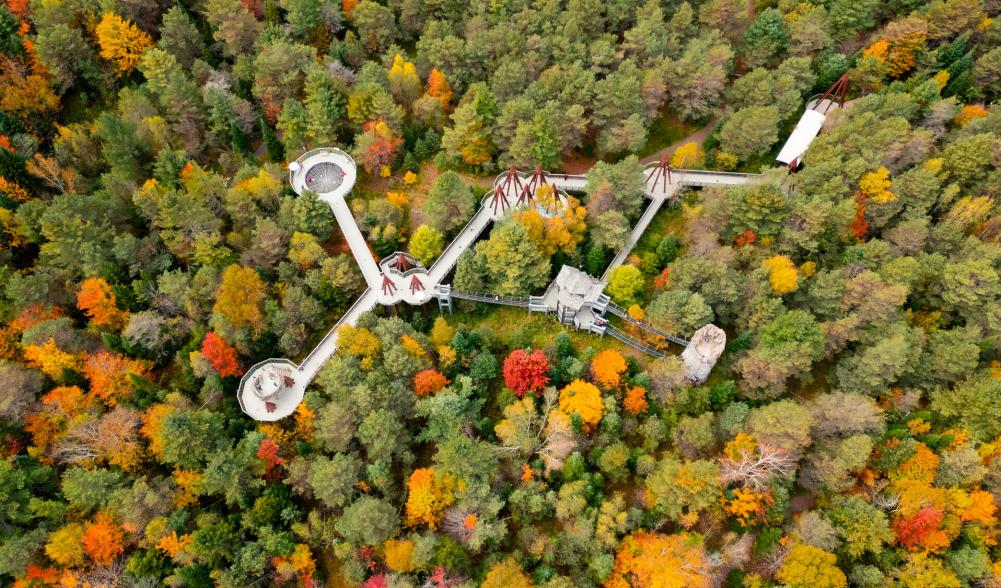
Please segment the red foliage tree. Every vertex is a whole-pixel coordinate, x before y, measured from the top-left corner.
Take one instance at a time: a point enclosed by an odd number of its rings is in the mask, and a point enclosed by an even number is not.
[[[850,226],[852,232],[860,242],[864,240],[868,231],[868,224],[866,219],[867,203],[867,198],[864,193],[860,192],[855,195],[856,205],[856,216]]]
[[[551,367],[548,360],[541,350],[535,350],[530,353],[524,350],[518,349],[508,355],[503,364],[503,376],[507,387],[518,397],[523,397],[525,393],[531,392],[537,394],[549,383]]]
[[[237,351],[225,342],[221,337],[214,332],[210,332],[206,334],[202,347],[201,353],[215,370],[223,377],[230,376],[240,376],[243,372],[239,365]]]
[[[284,459],[279,456],[279,447],[270,438],[264,438],[259,445],[257,453],[257,457],[265,461],[268,469],[281,464],[284,463]]]
[[[930,534],[940,528],[943,521],[943,514],[939,509],[932,507],[924,507],[912,516],[893,521],[893,527],[899,544],[909,549],[919,544]]]
[[[417,373],[414,377],[414,388],[417,395],[422,397],[434,394],[438,392],[450,383],[447,377],[433,369],[427,369]]]
[[[741,247],[754,244],[757,240],[757,236],[755,232],[749,229],[747,229],[742,233],[737,236],[734,241],[737,247]]]

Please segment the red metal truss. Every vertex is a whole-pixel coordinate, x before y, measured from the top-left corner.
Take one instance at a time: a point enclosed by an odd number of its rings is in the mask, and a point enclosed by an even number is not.
[[[671,170],[669,160],[669,156],[666,152],[652,172],[648,177],[646,181],[649,188],[652,191],[656,190],[658,182],[662,180],[663,186],[662,190],[666,192],[667,187],[671,180]]]
[[[411,281],[410,286],[410,290],[412,295],[418,291],[422,291],[426,289],[419,279],[417,275],[413,275]]]
[[[409,261],[406,256],[403,252],[399,252],[397,256],[395,265],[397,270],[404,272],[410,269],[410,265]]]
[[[820,97],[816,103],[815,107],[821,105],[825,99],[830,99],[830,101],[823,110],[823,114],[827,114],[828,110],[834,102],[838,103],[839,107],[843,108],[848,88],[848,73],[845,73]]]
[[[491,203],[494,214],[505,211],[510,205],[508,198],[511,189],[518,193],[522,188],[522,184],[516,168],[511,166],[499,186],[494,189],[493,194],[492,203]],[[499,205],[500,211],[497,210]]]
[[[391,295],[396,292],[397,288],[396,287],[388,276],[384,274],[383,279],[382,288],[383,294],[387,296]]]
[[[545,175],[541,167],[537,165],[533,174],[529,180],[522,189],[517,202],[518,205],[529,203],[534,196],[537,188],[547,183]]]

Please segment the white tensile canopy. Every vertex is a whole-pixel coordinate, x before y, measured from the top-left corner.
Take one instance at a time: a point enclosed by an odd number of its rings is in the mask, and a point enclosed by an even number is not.
[[[799,159],[806,151],[809,146],[819,133],[826,118],[824,113],[808,108],[804,113],[776,158],[778,162],[787,165]]]

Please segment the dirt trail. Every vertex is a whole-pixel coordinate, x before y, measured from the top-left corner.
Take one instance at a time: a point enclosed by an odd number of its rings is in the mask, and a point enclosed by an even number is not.
[[[688,136],[649,155],[640,159],[641,163],[658,162],[666,154],[672,154],[678,148],[685,144],[693,141],[701,145],[710,134],[717,124],[718,120],[715,116],[703,127]]]

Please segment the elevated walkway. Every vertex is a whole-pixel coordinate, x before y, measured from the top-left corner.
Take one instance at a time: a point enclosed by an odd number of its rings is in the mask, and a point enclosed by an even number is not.
[[[667,333],[657,328],[646,322],[629,316],[625,309],[613,303],[609,303],[607,307],[607,311],[629,323],[634,325],[644,330],[686,348],[690,342],[684,339]]]

